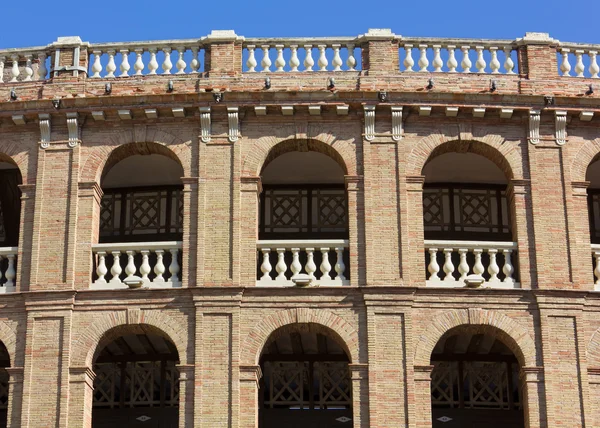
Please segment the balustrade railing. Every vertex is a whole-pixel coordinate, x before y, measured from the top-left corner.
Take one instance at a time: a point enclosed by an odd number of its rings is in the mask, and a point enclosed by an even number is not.
[[[306,274],[311,280],[311,285],[330,286],[349,285],[348,258],[348,240],[265,240],[257,242],[258,262],[258,271],[257,286],[295,286],[294,280],[298,274]]]
[[[518,72],[517,49],[513,41],[509,40],[442,39],[410,38],[403,38],[400,43],[400,55],[401,71],[408,72],[416,71],[420,72],[477,73],[502,74],[514,74]]]
[[[313,39],[306,39],[246,39],[243,45],[243,55],[246,72],[296,72],[301,71],[305,72],[318,71],[355,71],[361,67],[361,50],[355,38],[331,39],[327,38]]]
[[[476,275],[483,278],[483,287],[500,288],[519,288],[519,282],[515,270],[517,242],[494,242],[425,240],[425,249],[427,277],[426,285],[440,287],[464,287],[467,276]]]
[[[47,48],[41,47],[37,48],[31,48],[15,50],[11,49],[7,50],[0,50],[0,83],[9,83],[45,80],[48,74],[48,68],[47,63],[49,59]]]
[[[18,247],[0,247],[0,293],[14,292],[16,289],[15,285],[17,262],[17,257]]]
[[[594,282],[596,290],[600,290],[600,244],[591,244],[591,249],[593,264]]]
[[[600,67],[598,64],[597,56],[600,49],[600,45],[589,45],[569,43],[561,43],[557,50],[559,72],[563,76],[585,77],[592,78],[598,78],[600,71]]]
[[[90,45],[89,77],[94,78],[109,78],[154,75],[160,74],[165,75],[180,75],[197,74],[203,72],[204,46],[196,39],[176,40],[169,41],[100,44]]]
[[[128,288],[127,282],[135,282],[139,285],[154,288],[173,288],[181,286],[180,272],[181,268],[181,253],[182,243],[177,241],[169,241],[167,242],[129,243],[94,244],[92,248],[95,264],[95,274],[92,279],[91,289],[103,289]]]

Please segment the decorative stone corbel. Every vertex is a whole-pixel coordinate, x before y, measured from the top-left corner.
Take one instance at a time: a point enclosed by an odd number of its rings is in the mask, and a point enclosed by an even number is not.
[[[540,117],[541,113],[540,110],[530,110],[529,121],[529,139],[528,137],[530,143],[535,145],[535,144],[539,143],[540,139],[539,131],[540,123]]]
[[[200,114],[201,134],[201,141],[205,143],[209,143],[211,136],[211,107],[199,107]]]
[[[563,145],[566,143],[566,139],[567,111],[555,111],[555,133],[556,143],[559,145]]]
[[[391,106],[392,120],[392,139],[395,141],[399,141],[402,139],[403,129],[402,117],[403,111],[403,106]]]
[[[40,138],[40,144],[41,148],[45,149],[49,147],[50,137],[51,131],[50,114],[39,114]]]
[[[68,146],[72,148],[76,147],[80,141],[79,134],[78,113],[74,112],[75,113],[67,113],[68,142]]]
[[[227,107],[228,118],[229,130],[228,134],[228,138],[230,142],[234,142],[238,141],[239,137],[239,115],[238,117],[239,107]]]
[[[365,119],[364,120],[364,138],[368,141],[372,141],[375,136],[375,106],[369,105],[365,105],[364,108]]]

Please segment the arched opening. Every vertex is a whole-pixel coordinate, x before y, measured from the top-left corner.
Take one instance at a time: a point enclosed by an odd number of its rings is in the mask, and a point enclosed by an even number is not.
[[[96,350],[93,368],[95,374],[93,399],[92,428],[117,427],[123,426],[134,427],[174,428],[179,426],[179,373],[177,367],[179,356],[175,345],[166,335],[157,329],[146,325],[137,325],[114,329],[107,333]]]
[[[329,146],[322,143],[294,141],[282,143],[271,150],[261,172],[262,191],[260,201],[258,254],[260,259],[257,271],[258,283],[264,285],[293,285],[292,278],[307,274],[311,281],[323,285],[345,285],[349,279],[348,239],[349,235],[348,202],[344,181],[345,167],[339,155]]]
[[[260,364],[263,376],[260,382],[259,397],[259,428],[271,428],[283,426],[290,428],[347,426],[352,419],[352,385],[348,366],[349,357],[344,345],[336,334],[327,328],[316,324],[303,323],[282,327],[273,332],[265,344],[260,359]]]
[[[20,226],[21,200],[21,192],[18,186],[23,183],[20,171],[11,159],[4,155],[0,154],[0,284],[1,292],[14,291],[16,276],[16,258],[18,249]]]
[[[10,358],[7,350],[4,344],[0,341],[0,428],[7,427],[7,418],[9,394],[9,377],[8,373],[6,369],[10,366]]]
[[[426,242],[426,262],[428,277],[428,285],[447,285],[464,286],[466,280],[474,279],[466,285],[475,286],[484,284],[509,288],[518,287],[518,276],[516,266],[516,252],[517,246],[512,219],[514,215],[507,193],[508,178],[507,172],[494,162],[474,149],[452,150],[452,142],[432,154],[421,173],[425,176],[423,200],[424,235]],[[500,154],[494,153],[496,159]]]
[[[523,399],[519,382],[520,362],[505,342],[499,339],[492,329],[486,329],[481,326],[459,326],[448,331],[437,343],[431,356],[433,368],[431,385],[432,419],[434,428],[454,428],[470,426],[484,426],[488,428],[498,428],[503,427],[524,428]]]
[[[586,179],[589,183],[587,192],[588,194],[588,209],[590,229],[590,240],[592,244],[600,244],[600,157],[598,155],[589,165],[586,172]]]
[[[180,286],[181,254],[183,231],[183,186],[180,178],[184,175],[181,163],[169,149],[157,143],[132,143],[116,148],[109,157],[102,173],[101,184],[103,195],[100,206],[98,244],[95,248],[96,260],[94,286],[116,288],[142,277],[141,283],[150,286]]]

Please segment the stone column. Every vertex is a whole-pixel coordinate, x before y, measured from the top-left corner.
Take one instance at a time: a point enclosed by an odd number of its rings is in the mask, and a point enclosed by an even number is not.
[[[434,365],[428,365],[426,366],[414,366],[415,398],[415,409],[413,414],[417,418],[411,426],[414,426],[418,428],[430,428],[432,425],[431,386],[431,376]]]
[[[520,372],[521,394],[523,402],[523,408],[526,428],[543,428],[547,426],[545,400],[544,367],[522,367]],[[560,400],[560,398],[555,399]]]
[[[349,243],[350,265],[346,269],[350,274],[351,285],[366,285],[366,275],[365,238],[365,224],[364,201],[363,180],[363,176],[345,176],[345,180],[348,198]]]
[[[362,69],[367,71],[368,75],[377,74],[394,74],[399,72],[399,63],[398,40],[397,36],[388,29],[369,29],[367,33],[363,35],[359,38],[359,42],[362,48]]]
[[[558,69],[556,53],[556,49],[558,42],[550,37],[548,33],[541,33],[527,32],[523,38],[516,40],[519,49],[518,54],[519,74],[528,76],[529,79],[544,78],[554,78],[558,77]]]
[[[82,367],[70,367],[69,372],[69,405],[68,426],[88,428],[92,426],[92,416],[93,394],[95,374],[91,368],[84,366]]]
[[[254,286],[256,282],[257,257],[256,242],[258,238],[259,206],[259,197],[262,190],[261,177],[241,177],[240,197],[241,201],[240,206],[239,220],[240,230],[239,234],[240,238],[239,245],[240,286]]]
[[[370,426],[369,419],[369,397],[368,374],[368,364],[349,364],[348,366],[350,371],[352,386],[353,421],[353,428],[367,428]]]
[[[237,36],[233,30],[214,30],[206,37],[205,60],[205,71],[212,77],[241,75],[242,71],[242,45],[243,37]]]
[[[259,382],[262,377],[262,372],[259,365],[240,365],[239,368],[240,390],[240,415],[239,420],[240,422],[239,427],[258,427],[258,408],[259,402],[258,398],[259,388]]]
[[[180,364],[176,366],[179,372],[179,427],[182,428],[193,426],[194,422],[194,372],[195,366],[191,364]]]
[[[53,71],[51,75],[52,79],[68,80],[85,77],[87,74],[89,57],[88,56],[88,49],[89,45],[87,42],[83,42],[79,36],[71,36],[67,37],[59,37],[51,46],[52,51],[51,64]]]
[[[9,376],[8,383],[9,387],[8,394],[7,425],[9,427],[17,427],[21,426],[21,408],[23,396],[23,391],[24,367],[7,367],[6,370]]]

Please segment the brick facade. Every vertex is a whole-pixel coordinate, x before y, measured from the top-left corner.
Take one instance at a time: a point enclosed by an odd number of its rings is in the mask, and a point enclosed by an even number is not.
[[[503,341],[518,359],[526,427],[591,427],[600,425],[600,300],[595,289],[586,193],[586,170],[600,155],[600,106],[597,93],[584,94],[597,79],[559,76],[556,40],[522,38],[517,42],[519,74],[437,73],[400,72],[397,35],[367,34],[356,39],[362,52],[362,72],[248,73],[242,65],[243,38],[227,33],[208,36],[203,74],[91,79],[85,71],[53,73],[49,80],[10,82],[8,58],[0,88],[0,160],[18,166],[22,179],[16,292],[3,294],[0,306],[0,339],[10,356],[8,425],[14,427],[92,427],[93,364],[101,347],[122,333],[149,332],[170,339],[179,353],[180,383],[179,427],[258,427],[259,357],[271,333],[302,324],[317,325],[336,339],[348,355],[352,386],[354,427],[430,427],[432,423],[430,390],[431,354],[441,337],[455,326]],[[348,198],[350,287],[257,287],[258,200],[263,167],[279,155],[299,150],[323,153],[341,164]],[[477,154],[490,160],[505,174],[512,215],[512,232],[517,246],[520,289],[432,288],[425,283],[422,169],[431,158],[456,152]],[[182,288],[95,290],[89,288],[95,266],[91,248],[98,243],[102,173],[131,154],[158,154],[176,160],[183,168]],[[61,45],[63,65],[72,65],[74,50],[81,48],[80,66],[89,69],[86,43]],[[557,144],[555,111],[567,111],[567,144]],[[401,139],[392,138],[392,106],[403,106]],[[199,107],[211,107],[210,140],[203,142]],[[530,110],[541,110],[538,143],[531,144]],[[228,107],[238,107],[240,137],[231,139]],[[374,138],[365,136],[365,106],[375,106]],[[50,114],[50,140],[45,144],[40,135],[40,114]],[[75,145],[67,114],[78,113]],[[270,75],[272,89],[262,89],[266,75]],[[581,112],[595,113],[591,121],[581,120]],[[484,107],[484,117],[474,117],[473,109]],[[335,77],[335,89],[325,87],[330,76]],[[293,106],[293,115],[281,114],[285,106]],[[257,114],[255,106],[266,106],[266,115]],[[458,107],[458,115],[448,115],[447,107]],[[501,117],[500,109],[512,109],[510,117]],[[499,89],[489,91],[491,76]],[[223,101],[215,102],[214,93],[223,93]],[[422,107],[432,107],[429,115],[420,114]],[[183,108],[183,117],[174,115],[174,108]],[[156,109],[158,117],[149,117],[147,109]],[[432,75],[435,87],[424,89]],[[387,91],[387,99],[380,101],[379,91]],[[339,106],[348,106],[348,114],[340,114]],[[113,91],[107,95],[105,86],[110,80]],[[318,116],[308,108],[319,105]],[[19,98],[9,100],[13,88]],[[175,90],[166,91],[170,79]]]

